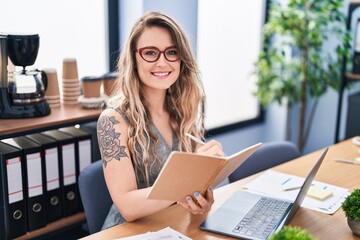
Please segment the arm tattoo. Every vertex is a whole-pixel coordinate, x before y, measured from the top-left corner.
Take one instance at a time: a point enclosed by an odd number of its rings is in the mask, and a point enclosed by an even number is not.
[[[97,126],[97,133],[99,146],[102,154],[102,161],[105,168],[108,162],[114,159],[120,161],[121,157],[128,157],[125,151],[125,146],[120,146],[120,139],[121,133],[115,131],[114,125],[119,123],[114,116],[110,117],[106,116],[102,116],[98,121]]]

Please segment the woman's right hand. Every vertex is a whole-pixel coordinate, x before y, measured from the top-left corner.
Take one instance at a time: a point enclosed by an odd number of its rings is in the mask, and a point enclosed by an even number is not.
[[[211,141],[204,143],[206,144],[201,145],[196,149],[196,153],[204,155],[213,156],[218,156],[222,157],[224,156],[224,152],[222,151],[222,147],[221,143],[215,140],[211,140]]]

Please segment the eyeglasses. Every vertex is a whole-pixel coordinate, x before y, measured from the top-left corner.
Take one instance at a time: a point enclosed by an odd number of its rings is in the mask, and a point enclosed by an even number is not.
[[[172,46],[167,48],[163,51],[160,51],[158,48],[154,47],[146,47],[140,48],[136,50],[134,50],[140,54],[140,55],[145,61],[150,63],[155,62],[160,58],[161,53],[164,54],[165,59],[170,62],[174,62],[179,60],[180,58],[179,53],[176,47],[174,46]]]

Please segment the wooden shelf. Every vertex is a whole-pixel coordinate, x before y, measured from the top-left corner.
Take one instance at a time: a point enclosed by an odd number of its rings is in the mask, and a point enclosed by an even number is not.
[[[360,74],[348,73],[345,74],[347,80],[350,81],[360,81]]]
[[[59,229],[64,228],[73,224],[84,222],[86,218],[84,213],[83,212],[71,216],[69,217],[63,218],[57,221],[50,223],[45,227],[28,233],[18,238],[15,239],[17,240],[23,240],[33,238]]]
[[[77,124],[85,122],[95,121],[99,116],[102,110],[103,109],[85,109],[78,105],[63,105],[57,108],[52,108],[50,115],[41,117],[34,118],[12,119],[0,119],[0,133],[1,139],[11,137],[18,136],[26,134],[55,128],[73,124]]]

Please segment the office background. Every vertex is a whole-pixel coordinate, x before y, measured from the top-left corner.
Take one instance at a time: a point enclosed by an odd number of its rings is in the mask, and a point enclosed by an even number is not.
[[[50,1],[36,0],[32,1],[20,0],[0,1],[0,31],[23,32],[22,28],[32,32],[40,33],[41,43],[39,57],[37,63],[39,67],[56,67],[60,78],[62,58],[75,56],[78,60],[80,76],[102,74],[110,69],[110,65],[108,53],[108,30],[107,13],[108,1],[86,0],[70,1],[72,0]],[[220,21],[222,14],[227,14],[226,9],[233,6],[246,8],[246,4],[237,6],[240,1],[234,0],[118,0],[119,22],[119,46],[123,43],[132,24],[144,13],[151,10],[162,11],[172,16],[182,24],[190,36],[195,53],[198,54],[198,13],[200,4],[208,1],[212,4],[218,3],[225,6],[212,16]],[[264,120],[210,136],[222,142],[225,153],[230,154],[255,143],[281,140],[285,139],[286,107],[273,104],[264,111]],[[330,90],[320,99],[311,132],[303,153],[308,153],[334,143],[338,95],[336,91]],[[347,96],[360,91],[360,84],[354,84],[350,90],[345,91],[344,101],[342,112],[340,139],[344,139],[347,111]],[[32,23],[32,19],[26,19],[27,14],[35,12],[43,29]],[[236,43],[233,39],[219,44],[229,47]],[[296,122],[298,118],[296,108],[292,114],[292,120]],[[21,20],[13,21],[13,16],[25,17]],[[232,110],[242,112],[241,104]],[[343,12],[347,12],[349,0],[347,0]],[[71,47],[65,48],[61,46],[65,41]],[[236,62],[231,62],[235,68],[239,67]],[[63,7],[63,11],[56,11],[57,7]],[[204,71],[206,66],[202,66],[200,70]],[[327,44],[332,45],[331,39]],[[230,64],[221,58],[225,63]],[[236,25],[236,21],[231,23]],[[222,84],[220,79],[218,84]]]
[[[196,45],[198,32],[197,25],[192,23],[197,22],[198,18],[199,7],[202,1],[184,0],[175,0],[171,1],[161,0],[139,0],[133,1],[119,0],[120,25],[120,43],[124,41],[133,22],[145,12],[152,10],[162,11],[169,14],[181,22],[184,27],[191,37],[194,49],[198,49]],[[226,132],[210,136],[210,138],[215,138],[223,144],[225,152],[229,154],[233,153],[242,148],[258,142],[264,142],[281,140],[285,140],[286,131],[285,127],[287,114],[285,106],[281,106],[273,104],[268,107],[264,113],[264,121]],[[330,145],[334,143],[335,135],[336,117],[338,101],[338,92],[329,89],[328,92],[320,98],[318,108],[315,114],[311,132],[303,153],[308,153],[320,148]],[[360,84],[353,84],[350,90],[345,91],[341,116],[340,135],[340,139],[344,139],[345,135],[345,128],[348,105],[347,104],[347,97],[352,94],[360,90]],[[210,4],[220,3],[226,5],[222,8],[235,7],[246,7],[246,4],[242,5],[239,1],[227,0],[226,4],[220,0],[212,0]],[[218,13],[212,16],[220,21],[222,14],[226,14],[226,10],[219,8]],[[292,113],[293,126],[296,126],[298,115],[296,107]],[[233,40],[229,40],[229,42],[221,43],[230,47],[235,44]],[[347,13],[348,5],[350,1],[346,0],[344,7],[344,13]],[[333,39],[330,39],[326,44],[331,46]],[[230,66],[235,63],[229,63],[222,59],[220,61],[224,61]],[[308,105],[311,105],[313,99],[309,99]],[[288,1],[280,0],[280,4]],[[297,142],[294,135],[292,141]],[[231,24],[236,27],[236,24],[228,23]],[[291,130],[295,133],[296,129]],[[308,106],[308,115],[310,110]],[[354,16],[353,19],[358,20]],[[206,66],[202,66],[202,70]],[[240,107],[237,111],[241,111]]]
[[[0,31],[33,32],[39,33],[41,40],[39,55],[36,63],[38,67],[43,68],[56,67],[60,78],[62,58],[74,57],[78,60],[79,72],[80,77],[91,75],[99,75],[111,69],[109,58],[109,26],[115,23],[110,23],[107,16],[109,4],[117,3],[118,11],[118,45],[121,47],[133,22],[144,13],[151,10],[161,11],[170,15],[181,23],[190,37],[194,51],[197,55],[198,43],[198,21],[202,6],[218,4],[222,5],[212,17],[221,22],[222,16],[227,14],[229,8],[247,8],[246,1],[227,0],[226,2],[219,0],[204,1],[200,0],[139,0],[97,1],[93,0],[87,1],[55,1],[50,4],[48,1],[37,0],[31,3],[23,0],[15,0],[13,1],[2,1],[0,5],[2,10],[0,17]],[[285,139],[286,107],[273,104],[264,111],[263,120],[211,136],[222,142],[226,153],[230,154],[242,148],[258,142],[265,142]],[[335,133],[338,93],[330,89],[320,100],[309,138],[304,150],[307,153],[334,143]],[[347,96],[360,90],[359,84],[353,84],[350,91],[345,91],[341,117],[340,139],[344,139],[347,111]],[[236,61],[226,61],[226,59],[219,59],[219,64],[225,64],[229,68],[240,68]],[[219,46],[233,47],[238,41],[229,38],[229,41],[219,43]],[[239,102],[238,106],[233,107],[233,112],[241,113],[244,108]],[[224,24],[231,24],[235,29],[242,16],[238,19]],[[297,113],[296,108],[292,114],[293,121],[297,121]],[[347,12],[349,0],[346,0],[343,12]],[[18,16],[24,20],[12,21],[12,16]],[[45,11],[40,12],[35,10],[41,5]],[[110,57],[116,58],[118,53],[113,51]],[[200,66],[202,71],[207,72],[206,65]],[[218,97],[224,100],[222,107],[226,104],[226,97]],[[39,13],[30,15],[32,9]],[[266,0],[257,0],[263,4]],[[292,139],[296,143],[296,135]],[[217,84],[222,84],[221,78]],[[327,44],[332,45],[331,39]],[[255,42],[259,42],[261,48],[259,40],[255,38]],[[284,0],[278,1],[286,4]],[[296,129],[292,129],[295,134]],[[239,14],[243,12],[239,10]]]

